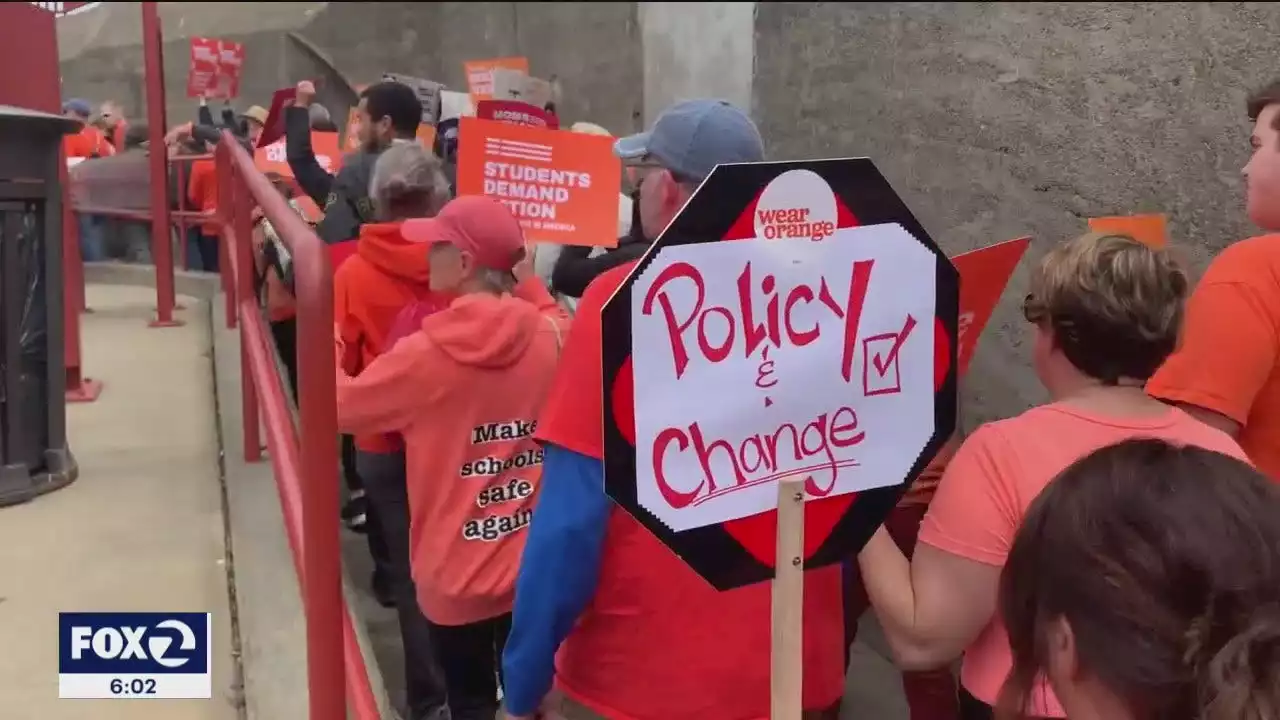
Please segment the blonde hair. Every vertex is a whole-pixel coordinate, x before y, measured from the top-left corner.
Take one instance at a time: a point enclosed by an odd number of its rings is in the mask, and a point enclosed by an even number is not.
[[[444,174],[442,163],[433,153],[414,141],[395,142],[380,154],[374,166],[370,181],[369,193],[379,219],[389,221],[409,218],[434,216],[450,198],[449,184]]]
[[[603,127],[594,123],[580,121],[575,123],[570,127],[570,131],[579,133],[612,137],[612,133]]]
[[[1149,247],[1124,234],[1088,233],[1056,247],[1044,256],[1033,275],[1024,310],[1028,321],[1046,325],[1053,331],[1055,344],[1078,370],[1106,384],[1115,384],[1123,378],[1146,381],[1175,349],[1189,287],[1186,274],[1166,252]]]

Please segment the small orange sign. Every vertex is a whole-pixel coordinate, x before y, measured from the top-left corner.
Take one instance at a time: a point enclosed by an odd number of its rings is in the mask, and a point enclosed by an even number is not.
[[[1126,216],[1113,216],[1088,219],[1089,229],[1096,232],[1107,232],[1128,235],[1149,247],[1158,249],[1166,246],[1167,242],[1166,217],[1161,214],[1145,214]]]
[[[457,195],[488,195],[504,203],[520,222],[529,241],[585,246],[615,246],[617,241],[618,196],[621,180],[620,164],[613,152],[613,138],[464,117],[460,119],[458,148]]]
[[[492,97],[494,80],[492,72],[496,69],[503,69],[514,70],[529,75],[529,63],[526,57],[506,57],[482,60],[466,61],[464,65],[469,90],[473,104]]]
[[[1024,237],[988,246],[955,256],[950,260],[960,276],[960,287],[957,353],[957,377],[962,379],[968,368],[980,336],[1005,290],[1014,270],[1030,244],[1030,237]]]
[[[342,154],[337,133],[312,131],[311,136],[312,148],[318,162],[323,169],[331,174],[336,174],[342,163]],[[255,165],[264,173],[273,172],[285,177],[292,178],[293,174],[287,162],[285,139],[282,138],[270,144],[259,148],[255,152]]]

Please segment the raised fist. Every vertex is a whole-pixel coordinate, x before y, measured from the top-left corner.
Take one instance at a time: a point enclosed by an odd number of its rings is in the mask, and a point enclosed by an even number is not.
[[[316,94],[316,89],[314,84],[310,80],[305,80],[298,83],[296,87],[296,94],[295,105],[301,107],[308,107],[313,100]]]

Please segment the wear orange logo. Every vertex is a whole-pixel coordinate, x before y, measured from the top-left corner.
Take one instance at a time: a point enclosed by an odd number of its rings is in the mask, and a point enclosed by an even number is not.
[[[1167,232],[1165,215],[1160,214],[1143,214],[1145,215],[1115,216],[1088,219],[1088,225],[1091,231],[1123,234],[1128,235],[1151,248],[1163,248],[1167,243]]]
[[[464,67],[467,78],[468,88],[474,104],[482,100],[491,98],[493,93],[493,69],[506,69],[518,71],[527,75],[529,71],[529,63],[526,57],[506,57],[490,59],[469,61],[464,62]]]
[[[621,182],[621,166],[612,151],[613,138],[523,126],[473,118],[460,118],[457,187],[458,195],[483,194],[503,202],[520,222],[529,241],[592,246],[615,246],[617,241],[618,194]]]

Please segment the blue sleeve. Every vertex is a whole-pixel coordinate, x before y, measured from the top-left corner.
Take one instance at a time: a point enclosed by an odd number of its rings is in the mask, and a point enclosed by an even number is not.
[[[555,653],[595,593],[611,503],[604,492],[602,461],[550,444],[545,446],[542,484],[517,578],[512,628],[503,655],[503,700],[510,714],[527,715],[534,713],[553,684]]]

